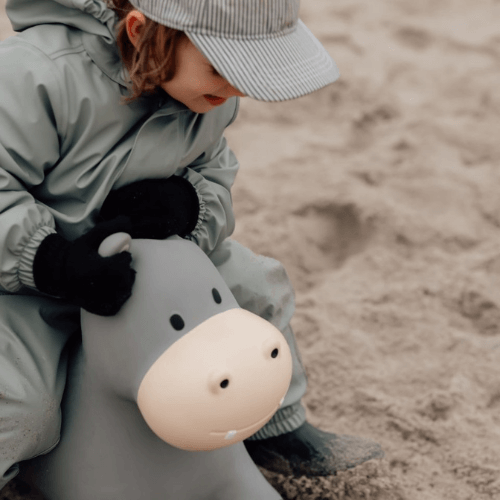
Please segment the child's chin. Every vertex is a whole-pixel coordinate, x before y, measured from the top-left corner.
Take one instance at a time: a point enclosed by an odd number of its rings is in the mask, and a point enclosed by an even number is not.
[[[204,104],[194,103],[183,103],[189,110],[195,113],[199,113],[200,114],[205,113],[209,111],[214,107],[209,105],[209,103]]]
[[[195,100],[188,103],[184,103],[190,110],[196,113],[200,113],[201,114],[210,111],[216,107],[216,106],[210,103],[203,97],[200,98]]]

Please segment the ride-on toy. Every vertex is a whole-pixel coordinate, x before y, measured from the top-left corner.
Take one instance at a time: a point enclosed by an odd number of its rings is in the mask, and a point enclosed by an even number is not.
[[[193,242],[174,237],[163,240],[132,240],[124,232],[109,236],[98,250],[104,257],[129,248],[137,274],[132,296],[116,316],[104,317],[82,311],[82,342],[73,354],[63,406],[62,440],[52,452],[26,462],[21,478],[37,487],[47,500],[275,500],[281,498],[266,480],[251,459],[242,442],[265,424],[278,409],[288,389],[292,370],[291,354],[283,334],[268,322],[241,308],[211,261]]]

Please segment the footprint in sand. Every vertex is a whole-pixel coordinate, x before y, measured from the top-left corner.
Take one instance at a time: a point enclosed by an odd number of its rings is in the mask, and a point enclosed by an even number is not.
[[[282,255],[286,255],[285,263],[297,288],[307,289],[318,283],[318,276],[340,268],[349,258],[365,249],[372,234],[371,225],[369,221],[363,219],[358,207],[352,203],[342,204],[329,201],[323,203],[319,202],[305,205],[294,211],[288,220],[287,233],[290,239],[283,243],[287,248],[283,250]]]
[[[459,302],[459,310],[462,315],[469,318],[479,333],[486,336],[500,335],[500,307],[497,302],[480,292],[475,290],[464,290],[461,295]]]
[[[415,50],[424,50],[428,48],[433,44],[434,40],[433,36],[426,31],[412,26],[404,26],[399,28],[395,31],[393,35],[399,42],[405,46]]]

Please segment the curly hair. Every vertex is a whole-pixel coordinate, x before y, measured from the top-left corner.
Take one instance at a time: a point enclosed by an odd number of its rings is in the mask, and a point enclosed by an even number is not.
[[[136,8],[127,0],[106,0],[107,5],[117,14],[119,20],[116,30],[117,45],[123,62],[130,76],[129,97],[122,97],[121,104],[129,104],[146,94],[152,94],[159,90],[161,84],[171,80],[175,76],[176,66],[176,53],[179,42],[187,38],[184,32],[164,26],[146,17],[137,48],[131,42],[128,36],[126,26],[126,15]]]

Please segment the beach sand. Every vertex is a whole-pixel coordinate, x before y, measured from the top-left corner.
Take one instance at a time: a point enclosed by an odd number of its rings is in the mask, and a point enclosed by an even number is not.
[[[269,104],[243,99],[239,118],[226,135],[242,166],[232,194],[238,223],[234,237],[255,251],[279,259],[285,264],[296,290],[297,311],[293,324],[310,385],[304,400],[310,422],[328,432],[365,436],[381,443],[387,456],[326,479],[290,479],[268,474],[268,478],[286,500],[372,499],[377,500],[499,500],[500,494],[500,4],[497,0],[315,0],[302,5],[301,17],[336,59],[342,75],[338,82],[309,96],[289,102]],[[0,493],[0,500],[35,500],[14,482]],[[2,7],[0,39],[11,35]]]

